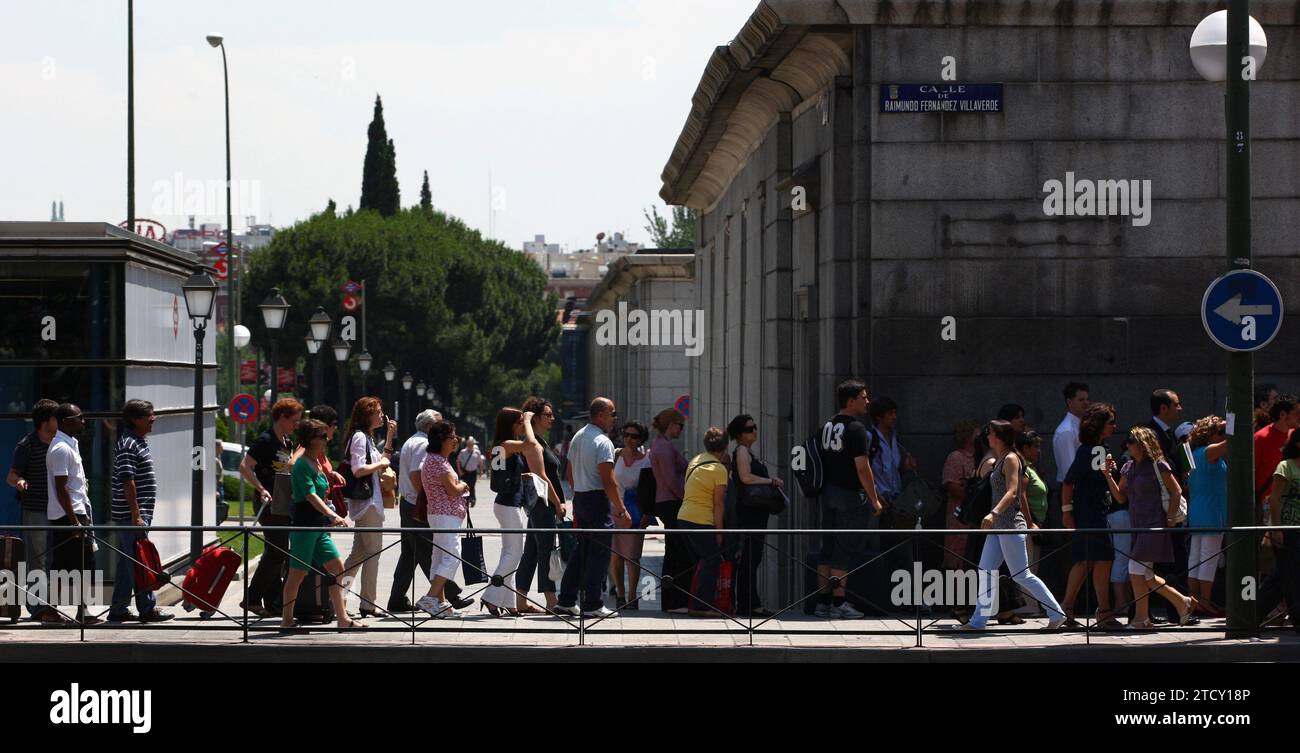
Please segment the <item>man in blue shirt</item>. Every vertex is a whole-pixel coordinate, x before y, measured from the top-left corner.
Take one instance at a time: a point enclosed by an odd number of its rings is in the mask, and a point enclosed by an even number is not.
[[[146,438],[152,430],[155,420],[153,405],[148,401],[133,399],[127,401],[122,409],[121,434],[115,448],[115,461],[112,479],[112,519],[115,525],[143,527],[151,525],[157,490],[152,458]],[[118,554],[114,586],[108,620],[114,623],[138,620],[143,623],[164,622],[173,618],[156,607],[156,599],[153,591],[135,591],[138,616],[128,611],[134,585],[134,570],[137,541],[147,539],[147,531],[115,531]]]

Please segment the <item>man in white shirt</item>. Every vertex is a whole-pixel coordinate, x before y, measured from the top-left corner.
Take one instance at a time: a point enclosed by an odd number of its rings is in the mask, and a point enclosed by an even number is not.
[[[1065,386],[1063,393],[1066,403],[1067,413],[1056,429],[1053,438],[1053,451],[1057,469],[1056,480],[1058,486],[1063,483],[1066,474],[1081,444],[1079,438],[1080,420],[1089,405],[1089,387],[1085,384],[1072,381]]]
[[[76,437],[84,430],[85,423],[80,407],[65,402],[59,406],[55,414],[60,426],[47,450],[46,461],[49,500],[46,512],[51,524],[62,528],[50,532],[51,571],[80,572],[81,593],[77,595],[77,620],[83,624],[99,624],[103,620],[86,614],[87,595],[86,588],[91,582],[91,570],[96,566],[92,538],[81,530],[92,523],[87,483]],[[51,603],[58,603],[58,599],[50,598]]]
[[[475,438],[471,436],[467,439],[465,448],[458,453],[456,459],[457,470],[460,477],[469,487],[469,497],[470,501],[476,501],[476,484],[478,473],[482,466],[483,456],[477,447]]]
[[[573,501],[574,525],[576,529],[613,529],[615,518],[625,521],[630,520],[613,477],[614,447],[607,434],[618,416],[613,401],[599,396],[590,405],[590,422],[574,435],[570,444],[567,470],[574,493]],[[589,617],[617,617],[618,613],[604,607],[602,584],[609,566],[613,533],[577,534],[578,548],[563,574],[555,612],[576,617],[580,611],[577,602],[580,584],[583,592],[582,614]]]

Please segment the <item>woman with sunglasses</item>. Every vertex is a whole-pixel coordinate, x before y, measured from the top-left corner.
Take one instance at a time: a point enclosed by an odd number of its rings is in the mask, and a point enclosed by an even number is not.
[[[522,613],[534,612],[526,597],[531,587],[534,572],[537,576],[539,590],[543,595],[548,611],[553,611],[556,604],[556,583],[550,572],[551,553],[555,549],[557,521],[565,519],[566,511],[561,483],[560,462],[554,451],[541,441],[542,456],[548,488],[548,499],[537,503],[527,513],[528,528],[538,532],[527,534],[519,567],[516,576],[516,609]],[[545,437],[555,423],[555,412],[550,402],[540,397],[529,397],[521,407],[526,414],[531,413],[534,436]]]
[[[419,470],[421,484],[427,503],[428,526],[438,532],[432,534],[432,555],[429,572],[430,586],[426,595],[417,600],[416,606],[438,620],[458,616],[451,601],[457,597],[448,590],[460,565],[460,536],[457,531],[463,524],[467,514],[466,501],[469,488],[452,466],[450,458],[454,457],[460,442],[454,424],[440,419],[428,431],[427,453]]]
[[[642,469],[651,468],[651,454],[644,449],[648,436],[648,428],[636,421],[627,421],[622,428],[623,446],[615,454],[613,476],[629,515],[625,527],[640,529],[647,528],[648,518],[642,512],[637,495],[637,489]],[[635,610],[639,609],[638,597],[634,595],[629,599],[629,590],[636,594],[641,575],[640,561],[642,556],[644,540],[643,535],[627,534],[613,535],[612,550],[609,572],[614,593],[621,608]]]
[[[1154,431],[1144,426],[1132,427],[1125,443],[1132,459],[1122,468],[1119,484],[1109,472],[1104,475],[1115,501],[1128,505],[1133,529],[1174,527],[1177,523],[1178,503],[1182,491],[1172,469],[1164,457]],[[1178,610],[1180,627],[1194,622],[1195,598],[1181,594],[1155,573],[1153,567],[1156,562],[1166,563],[1174,561],[1172,538],[1169,533],[1134,533],[1128,568],[1135,598],[1135,615],[1128,625],[1129,629],[1148,630],[1155,628],[1149,617],[1150,595],[1159,594]],[[1164,510],[1162,484],[1171,501],[1168,511]]]
[[[507,406],[499,412],[496,419],[492,444],[489,455],[491,487],[496,494],[493,511],[501,529],[522,529],[526,527],[525,513],[544,501],[537,499],[533,482],[522,475],[529,472],[545,477],[541,447],[535,436],[532,424],[532,413]],[[522,610],[517,608],[514,590],[506,584],[517,573],[524,550],[524,533],[508,533],[501,535],[501,555],[492,576],[495,581],[499,575],[504,585],[488,587],[483,594],[480,605],[494,616],[517,616],[544,612],[529,604]]]
[[[728,436],[737,443],[731,458],[735,478],[742,485],[741,490],[754,486],[769,486],[781,490],[784,481],[771,475],[766,466],[754,453],[753,446],[758,438],[758,426],[750,414],[741,414],[732,419],[727,428]],[[765,544],[765,534],[741,535],[738,544],[738,559],[736,567],[736,585],[737,615],[743,616],[766,617],[771,616],[771,612],[762,607],[757,585],[758,569],[763,559]],[[737,525],[742,529],[766,529],[771,515],[767,506],[743,504],[737,506]]]
[[[1227,452],[1226,421],[1221,417],[1211,415],[1196,421],[1189,438],[1194,467],[1188,478],[1188,527],[1193,528],[1223,528],[1227,526]],[[1217,570],[1222,558],[1223,532],[1193,535],[1189,537],[1188,570],[1189,589],[1198,602],[1200,616],[1223,617],[1225,613],[1212,603],[1212,590]]]

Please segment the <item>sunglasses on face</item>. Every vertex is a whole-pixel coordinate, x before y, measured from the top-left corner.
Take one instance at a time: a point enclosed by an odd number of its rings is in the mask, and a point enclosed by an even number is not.
[[[757,425],[749,425],[743,428],[743,433],[757,432]]]

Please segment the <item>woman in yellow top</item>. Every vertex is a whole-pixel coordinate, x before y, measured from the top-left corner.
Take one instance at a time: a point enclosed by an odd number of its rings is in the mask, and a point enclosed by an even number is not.
[[[719,613],[712,608],[721,561],[722,530],[724,526],[724,502],[729,475],[722,455],[728,442],[726,435],[721,428],[709,427],[703,441],[705,451],[690,461],[686,472],[683,501],[678,516],[678,527],[687,530],[717,529],[717,535],[698,534],[685,536],[694,561],[698,590],[693,593],[688,612],[693,617],[716,617]]]

